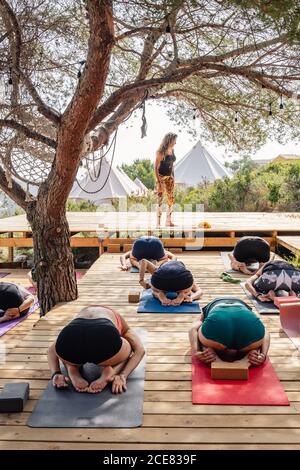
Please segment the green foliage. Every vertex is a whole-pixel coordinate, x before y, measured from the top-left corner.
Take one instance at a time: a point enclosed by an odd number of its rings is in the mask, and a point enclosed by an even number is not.
[[[68,200],[66,206],[66,210],[70,212],[96,212],[97,210],[97,206],[96,204],[92,202],[87,200],[83,200],[78,203],[76,203],[70,200]]]
[[[196,211],[196,206],[203,203],[205,211],[218,211],[222,212],[239,211],[265,211],[269,212],[276,211],[281,211],[300,212],[300,162],[272,163],[259,168],[256,164],[252,165],[246,157],[238,163],[236,162],[231,166],[238,169],[232,178],[225,178],[222,180],[217,180],[211,184],[200,185],[183,190],[175,189],[175,210],[184,210],[185,205],[192,205],[189,210]],[[157,203],[157,196],[153,193],[146,198],[129,198],[128,206],[139,203],[142,204],[149,210]]]
[[[297,268],[300,269],[300,256],[295,254],[291,254],[293,255],[285,257],[283,258],[287,260],[287,261]]]
[[[122,164],[122,168],[129,177],[133,180],[138,177],[148,189],[154,189],[155,185],[154,167],[154,163],[149,159],[137,159],[131,164]]]
[[[299,23],[300,25],[300,5],[299,0],[228,0],[228,3],[239,7],[245,11],[245,14],[251,14],[251,10],[255,12],[261,19],[263,21],[271,27],[279,31],[283,28],[288,32],[291,41],[300,40]]]

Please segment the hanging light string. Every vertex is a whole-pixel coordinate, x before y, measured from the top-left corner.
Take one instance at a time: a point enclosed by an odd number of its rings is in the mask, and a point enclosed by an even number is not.
[[[118,129],[117,127],[112,142],[109,148],[109,150],[113,144],[112,160],[111,158],[111,160],[109,170],[106,178],[104,182],[100,187],[93,191],[88,190],[83,187],[82,186],[77,178],[76,177],[76,182],[82,191],[88,194],[96,194],[103,190],[103,189],[107,183],[111,173],[113,160],[114,160],[116,146]],[[148,91],[147,89],[143,98],[136,107],[132,109],[132,110],[125,120],[122,122],[125,123],[131,117],[134,111],[141,107],[147,98],[148,96]],[[101,160],[100,163],[99,167],[98,178],[100,177],[102,164],[104,156],[108,153],[108,151],[99,158],[97,160]],[[96,159],[92,158],[94,159],[90,159],[95,163]]]
[[[88,194],[96,194],[100,192],[105,186],[109,178],[111,173],[113,160],[115,155],[116,144],[117,138],[118,128],[115,132],[113,140],[114,145],[112,157],[107,176],[104,182],[100,188],[98,188],[94,191],[90,191],[83,187],[82,186],[78,180],[76,177],[76,182],[82,191]],[[101,159],[100,165],[102,165],[102,161]]]

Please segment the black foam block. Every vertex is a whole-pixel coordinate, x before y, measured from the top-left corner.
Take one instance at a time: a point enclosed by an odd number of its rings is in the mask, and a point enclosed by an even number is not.
[[[13,412],[22,412],[29,395],[29,383],[9,383],[5,385],[3,390],[0,396],[0,412],[8,413]]]

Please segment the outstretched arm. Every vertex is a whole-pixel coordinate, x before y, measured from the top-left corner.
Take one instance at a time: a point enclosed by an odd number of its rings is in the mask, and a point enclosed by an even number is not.
[[[201,314],[198,320],[197,320],[193,323],[191,328],[189,331],[189,339],[191,347],[191,355],[195,354],[199,350],[198,331],[201,326],[203,322],[203,314]]]
[[[48,349],[47,353],[48,359],[48,363],[51,373],[53,386],[59,388],[63,388],[67,387],[70,381],[68,377],[61,373],[60,365],[58,356],[57,356],[55,348],[55,342],[51,344],[51,345]]]
[[[259,350],[253,350],[249,352],[248,357],[250,364],[256,366],[260,365],[266,360],[268,352],[270,345],[270,336],[269,332],[265,329],[265,335],[263,339],[262,345],[259,352]]]
[[[199,285],[194,282],[192,288],[192,292],[193,292],[191,296],[191,300],[194,301],[194,300],[198,300],[202,297],[203,293],[202,290]]]
[[[145,274],[147,270],[150,274],[153,274],[154,273],[156,269],[155,265],[148,260],[146,259],[142,259],[139,265],[139,282],[142,287],[147,288],[145,289],[152,287],[146,282],[145,281]]]
[[[22,313],[24,311],[30,308],[30,307],[34,302],[34,296],[28,293],[23,287],[21,290],[19,285],[19,289],[22,295],[23,293],[24,295],[24,290],[27,294],[27,295],[23,302],[19,307],[7,309],[3,317],[0,318],[0,323],[6,322],[19,317]]]
[[[173,260],[177,260],[177,259],[176,255],[171,252],[167,250],[165,250],[166,256],[167,254],[168,259]]]
[[[254,284],[255,280],[258,279],[259,275],[257,274],[256,274],[252,276],[251,277],[245,284],[245,288],[255,297],[258,297],[259,294],[257,290],[255,289]]]
[[[127,260],[130,256],[131,251],[129,251],[125,253],[120,256],[120,258],[121,270],[126,271],[128,270]]]
[[[246,263],[237,261],[234,256],[233,253],[228,253],[229,258],[231,263],[231,268],[236,271],[238,271],[242,273],[247,275],[251,275],[252,273],[251,271],[247,269]]]
[[[141,361],[145,354],[145,350],[143,345],[138,335],[130,328],[124,335],[124,337],[130,344],[133,352],[125,366],[122,370],[120,375],[125,376],[125,380],[130,375],[132,371],[136,368]]]

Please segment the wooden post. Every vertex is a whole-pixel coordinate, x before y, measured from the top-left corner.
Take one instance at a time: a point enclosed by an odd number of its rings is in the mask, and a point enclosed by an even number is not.
[[[272,231],[272,236],[271,249],[274,249],[276,252],[277,246],[277,238],[278,232],[276,231]]]
[[[11,263],[13,262],[14,258],[14,247],[8,247],[8,262]],[[8,238],[13,238],[13,232],[9,232],[8,234]]]

